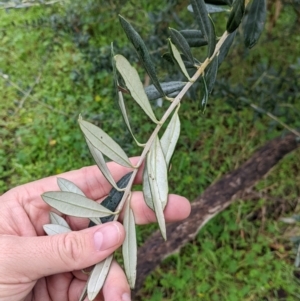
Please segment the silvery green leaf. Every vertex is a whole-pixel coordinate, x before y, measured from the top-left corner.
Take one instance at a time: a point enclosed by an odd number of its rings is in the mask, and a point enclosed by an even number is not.
[[[244,15],[245,9],[245,0],[236,0],[233,2],[233,6],[226,25],[228,33],[232,33],[233,32],[237,29],[241,22]]]
[[[172,82],[167,82],[161,83],[161,86],[165,94],[168,95],[172,93],[180,91],[186,84],[186,82],[174,81],[170,81]],[[153,100],[157,99],[161,97],[159,92],[155,87],[154,85],[150,85],[144,89],[149,100]]]
[[[163,135],[160,140],[161,147],[165,157],[166,165],[168,166],[170,162],[172,156],[177,142],[180,134],[180,122],[179,117],[177,111],[175,111]]]
[[[57,178],[57,183],[61,191],[67,191],[82,195],[82,196],[86,196],[85,195],[79,187],[78,187],[72,182],[63,178]]]
[[[59,224],[47,224],[43,225],[43,227],[44,230],[47,235],[54,235],[64,233],[71,232],[72,230],[68,227],[63,226]]]
[[[146,163],[144,167],[143,174],[143,193],[145,202],[148,206],[148,207],[154,211],[153,197],[152,194],[149,180],[149,176],[147,166],[147,161],[149,157],[148,154],[146,158]]]
[[[119,189],[118,188],[108,168],[102,153],[92,144],[91,144],[89,140],[86,139],[87,144],[92,155],[97,165],[102,173],[106,179],[111,185],[117,189]]]
[[[92,217],[89,218],[91,222],[95,225],[99,225],[103,223],[101,222],[100,218]]]
[[[201,104],[202,108],[202,112],[204,113],[207,105],[208,97],[208,91],[206,82],[205,77],[202,76],[203,86],[203,96]]]
[[[147,72],[153,83],[157,89],[161,94],[161,96],[164,96],[164,92],[161,88],[159,81],[157,77],[153,61],[152,60],[148,50],[144,42],[140,36],[130,23],[121,16],[119,14],[119,19],[122,26],[129,40],[130,40],[134,47],[138,55],[140,60]]]
[[[156,137],[151,147],[148,155],[147,166],[151,191],[152,192],[154,208],[160,230],[164,239],[166,240],[166,229],[165,220],[164,216],[163,211],[167,203],[168,197],[168,188],[167,171],[167,167],[164,155],[158,137]]]
[[[79,118],[78,122],[83,133],[86,139],[97,149],[109,158],[119,164],[126,167],[133,167],[130,162],[126,154],[120,146],[107,134],[103,130],[96,126],[86,121],[81,118]]]
[[[61,212],[61,213],[73,216],[82,217],[103,217],[114,214],[114,213],[101,205],[92,200],[80,195],[71,192],[57,191],[51,192],[45,192],[42,196],[43,200],[49,205]]]
[[[92,271],[88,280],[87,288],[87,292],[88,298],[91,301],[95,299],[99,293],[102,288],[110,268],[111,263],[113,258],[113,255],[111,255],[101,262],[95,265],[95,266]]]
[[[209,41],[211,27],[209,18],[205,3],[203,0],[191,0],[191,3],[194,15],[201,31],[205,39],[205,40]]]
[[[228,11],[230,10],[225,7],[219,6],[220,5],[205,4],[207,12],[210,14],[224,12],[224,11]],[[188,5],[188,10],[191,12],[193,12],[193,9],[191,5]]]
[[[119,106],[125,123],[133,138],[138,146],[144,146],[144,144],[139,143],[135,136],[134,135],[132,130],[130,124],[127,114],[124,100],[123,95],[121,91],[118,91]]]
[[[244,38],[245,46],[249,48],[252,48],[257,42],[264,28],[265,20],[266,22],[266,17],[267,5],[266,0],[253,0],[249,12],[247,16],[247,20],[244,26]]]
[[[55,224],[60,225],[62,226],[70,229],[70,227],[64,218],[63,218],[57,214],[53,212],[50,212],[50,220],[51,224]]]
[[[218,56],[215,56],[214,58],[209,65],[207,71],[205,75],[205,78],[207,86],[208,94],[209,94],[212,92],[216,78],[219,64],[218,63]]]
[[[194,59],[189,45],[187,41],[181,33],[175,29],[171,28],[169,28],[170,36],[171,36],[171,40],[174,44],[187,58],[193,65],[194,63]]]
[[[129,285],[133,289],[135,285],[136,277],[137,254],[137,248],[136,233],[135,222],[133,212],[130,206],[130,199],[127,199],[126,205],[124,214],[123,225],[125,229],[126,233],[125,239],[122,246],[122,250],[124,262],[125,271]]]
[[[190,79],[190,77],[187,71],[183,61],[181,57],[181,55],[176,47],[171,41],[169,38],[168,41],[169,49],[175,62],[176,62],[179,68],[184,75],[189,81]]]
[[[143,87],[143,85],[140,80],[139,76],[135,68],[134,69],[123,55],[117,55],[113,58],[115,59],[117,69],[120,73],[125,82],[126,85],[135,101],[136,101],[148,116],[153,122],[158,123],[158,121],[155,116]]]
[[[226,38],[220,49],[218,56],[218,65],[220,66],[223,61],[227,55],[229,51],[231,46],[232,46],[236,33],[236,31],[234,31]]]

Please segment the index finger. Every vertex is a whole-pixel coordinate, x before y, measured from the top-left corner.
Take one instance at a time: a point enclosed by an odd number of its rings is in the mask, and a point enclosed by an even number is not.
[[[26,184],[14,188],[5,194],[13,193],[17,195],[19,200],[22,201],[34,200],[36,197],[40,197],[45,191],[54,191],[59,190],[57,179],[59,177],[69,180],[78,186],[85,194],[90,199],[96,200],[108,194],[111,189],[111,185],[105,178],[97,166],[89,166],[76,170],[49,177]],[[114,162],[109,162],[107,165],[115,181],[117,181],[127,173],[131,172],[132,169],[122,166]],[[135,180],[135,184],[141,183],[142,175],[142,170],[139,170]],[[134,165],[138,163],[139,157],[135,157],[130,159]]]

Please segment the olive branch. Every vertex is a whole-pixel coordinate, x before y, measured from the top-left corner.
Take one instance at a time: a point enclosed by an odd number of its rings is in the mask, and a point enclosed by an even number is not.
[[[112,186],[109,195],[99,204],[87,198],[81,190],[73,183],[67,180],[58,178],[57,182],[61,191],[47,192],[41,195],[45,202],[62,213],[68,215],[90,218],[90,226],[118,219],[120,213],[124,208],[124,218],[123,223],[126,233],[126,237],[122,247],[125,271],[130,287],[134,288],[136,276],[137,252],[137,247],[134,216],[130,205],[132,186],[139,169],[144,163],[143,176],[143,191],[145,202],[155,213],[162,236],[166,240],[166,229],[163,211],[168,201],[168,169],[180,132],[179,110],[182,99],[195,82],[199,81],[202,97],[200,107],[204,113],[209,95],[212,91],[216,79],[218,68],[226,56],[233,42],[236,32],[242,21],[248,1],[242,0],[207,1],[201,0],[191,0],[191,4],[188,8],[193,14],[199,30],[191,29],[179,31],[170,27],[170,37],[168,41],[168,53],[164,56],[172,61],[186,78],[187,82],[176,81],[161,83],[158,79],[150,54],[143,40],[131,24],[123,17],[119,16],[120,23],[128,39],[132,44],[144,68],[152,81],[152,86],[144,88],[136,70],[125,57],[119,54],[115,55],[111,45],[111,52],[114,81],[120,109],[125,123],[137,145],[143,149],[137,164],[133,165],[124,151],[111,137],[100,128],[79,117],[78,121],[92,156],[104,176]],[[123,93],[128,93],[156,126],[146,143],[140,143],[134,135],[127,113]],[[244,25],[244,35],[245,45],[249,48],[253,47],[257,41],[263,29],[266,15],[266,0],[253,0],[248,11],[248,18]],[[83,301],[87,296],[89,300],[94,300],[102,287],[109,271],[113,255],[111,255],[103,261],[95,265],[79,300]],[[51,211],[50,216],[50,224],[44,225],[44,230],[49,235],[72,231],[63,218]],[[116,182],[113,178],[106,164],[105,157],[133,170]],[[229,13],[226,29],[220,38],[216,37],[214,25],[210,15],[214,13]],[[149,100],[163,98],[171,103],[159,121],[156,117]],[[202,63],[194,57],[190,47],[207,47],[206,57]],[[160,138],[158,134],[171,115],[170,121]]]

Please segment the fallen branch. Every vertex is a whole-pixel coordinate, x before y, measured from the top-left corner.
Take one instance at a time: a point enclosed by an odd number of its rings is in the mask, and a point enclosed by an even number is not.
[[[152,234],[138,251],[138,264],[136,288],[132,295],[135,295],[141,287],[147,275],[154,270],[157,265],[166,257],[180,250],[185,244],[194,239],[197,234],[204,225],[211,219],[226,208],[246,190],[250,188],[265,176],[283,157],[299,147],[299,139],[293,134],[289,134],[285,136],[276,138],[266,144],[252,155],[253,156],[240,167],[222,178],[218,181],[207,188],[192,204],[192,211],[190,216],[184,221],[167,225],[167,234],[168,240],[164,241],[159,231]]]

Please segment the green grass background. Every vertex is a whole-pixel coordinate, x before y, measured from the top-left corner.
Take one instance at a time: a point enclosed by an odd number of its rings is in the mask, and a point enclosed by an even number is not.
[[[131,156],[139,153],[124,126],[111,92],[113,85],[111,73],[104,70],[92,73],[92,62],[87,60],[69,35],[59,29],[55,30],[47,23],[35,23],[39,18],[49,19],[53,15],[64,16],[67,4],[18,10],[0,11],[0,70],[4,75],[0,79],[0,194],[14,186],[51,175],[93,164],[77,122],[78,114],[104,128]],[[300,300],[299,283],[294,275],[293,261],[295,256],[288,238],[291,229],[268,211],[273,198],[281,198],[283,204],[295,203],[299,200],[300,164],[299,150],[285,157],[254,189],[262,194],[258,199],[239,200],[212,220],[203,228],[194,241],[186,245],[179,253],[168,258],[147,278],[139,300],[209,300],[244,301],[257,300]],[[250,107],[242,107],[238,111],[232,108],[221,94],[214,92],[209,101],[209,105],[205,114],[198,113],[198,103],[187,98],[183,102],[181,109],[182,132],[173,161],[169,179],[171,192],[183,195],[192,200],[212,183],[244,162],[256,149],[267,141],[283,133],[284,129],[278,125],[271,127],[272,120],[265,116],[255,119]],[[263,35],[258,45],[248,53],[238,43],[220,69],[218,79],[224,78],[234,87],[247,86],[248,80],[256,66],[266,64],[280,70],[294,64],[299,72],[300,35],[290,34],[296,17],[290,6],[285,6],[272,32]],[[126,40],[118,24],[114,5],[110,8],[105,6],[97,12],[103,15],[102,21],[88,26],[83,25],[81,30],[95,30],[91,44],[98,48],[109,44],[112,38],[124,46]],[[144,37],[149,33],[147,11],[158,11],[165,6],[156,0],[149,5],[132,2],[122,6],[119,11],[134,22]],[[152,128],[150,124],[137,108],[132,108],[131,118],[134,129],[139,137],[148,137]],[[138,238],[140,244],[156,225],[152,227],[138,227]],[[163,114],[164,107],[155,109],[158,115]],[[186,6],[182,4],[173,8],[178,10]],[[257,211],[259,218],[250,219]],[[249,98],[255,103],[249,88]],[[79,9],[80,5],[75,1],[73,5]],[[299,103],[293,110],[300,110]],[[293,233],[298,231],[297,227],[292,229]],[[183,12],[183,18],[190,18]],[[33,90],[26,96],[31,86]]]

